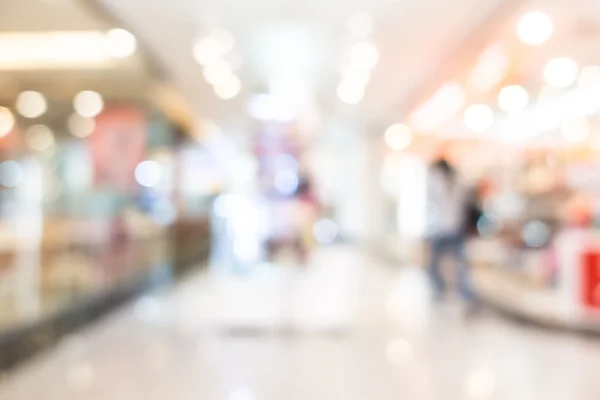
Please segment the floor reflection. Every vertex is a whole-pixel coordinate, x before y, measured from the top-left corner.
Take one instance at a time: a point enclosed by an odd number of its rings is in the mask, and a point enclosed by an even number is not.
[[[12,374],[0,386],[0,398],[22,400],[42,397],[49,400],[90,399],[270,399],[396,399],[400,397],[420,400],[489,399],[523,399],[527,398],[592,400],[598,397],[592,384],[600,379],[597,360],[600,355],[600,344],[568,335],[559,335],[510,323],[488,312],[466,320],[458,301],[433,306],[429,303],[424,275],[419,268],[392,269],[350,248],[335,247],[318,252],[308,268],[294,269],[269,265],[257,269],[255,274],[240,276],[204,271],[189,277],[174,290],[160,291],[141,298],[108,319],[63,342],[60,347]]]

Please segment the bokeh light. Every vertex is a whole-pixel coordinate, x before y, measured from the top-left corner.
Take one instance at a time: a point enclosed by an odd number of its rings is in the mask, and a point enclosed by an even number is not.
[[[519,112],[525,109],[529,103],[529,94],[526,89],[519,85],[511,85],[503,88],[500,92],[498,98],[498,103],[500,108],[504,111],[508,113],[514,113]]]
[[[205,65],[216,60],[220,58],[223,53],[222,46],[215,38],[211,37],[207,37],[199,40],[194,44],[192,52],[195,60],[201,65]]]
[[[544,13],[538,11],[536,12],[530,12],[524,15],[520,20],[517,27],[517,34],[521,41],[530,45],[540,45],[546,42],[551,36],[554,29],[554,25],[551,17]]]
[[[359,68],[369,70],[373,69],[377,65],[379,61],[379,52],[376,46],[372,42],[364,40],[366,41],[361,41],[355,44],[351,50],[351,61],[353,65]]]
[[[337,92],[338,96],[342,102],[353,105],[357,104],[363,99],[365,92],[364,86],[343,81],[338,85]]]
[[[90,136],[94,131],[96,126],[95,119],[91,118],[82,117],[81,115],[74,113],[69,118],[67,124],[69,131],[72,135],[76,137],[83,138]]]
[[[220,82],[214,86],[214,92],[217,97],[223,100],[228,100],[233,98],[237,96],[241,90],[241,83],[239,79],[235,75],[231,75],[229,78],[222,82]]]
[[[547,84],[559,88],[565,88],[573,84],[576,80],[578,76],[579,68],[576,62],[572,59],[568,57],[552,58],[546,65],[543,72],[544,78]]]
[[[103,111],[104,107],[104,102],[102,97],[99,93],[92,91],[82,91],[75,96],[73,104],[74,109],[76,113],[83,117],[90,118],[96,117],[98,115]]]
[[[216,85],[221,84],[231,78],[232,74],[232,70],[230,64],[225,61],[221,59],[218,59],[205,65],[203,70],[203,74],[208,83],[212,85]]]
[[[136,167],[135,172],[135,177],[137,182],[141,185],[145,187],[153,187],[157,185],[161,181],[162,177],[162,173],[160,165],[155,161],[151,160],[147,160],[142,162]]]
[[[13,188],[17,186],[21,183],[23,179],[24,173],[22,166],[16,161],[12,160],[8,160],[0,164],[0,184],[6,187]]]
[[[13,113],[8,108],[4,107],[0,107],[0,137],[3,137],[10,133],[14,127],[15,123],[15,119]]]
[[[464,118],[466,126],[471,130],[478,133],[483,132],[490,128],[493,125],[495,118],[493,110],[489,106],[482,104],[475,104],[467,108],[465,112]]]
[[[25,133],[25,136],[28,147],[36,151],[42,152],[49,150],[54,147],[55,143],[54,135],[52,131],[48,126],[44,125],[34,125],[27,129]]]
[[[134,35],[128,31],[123,29],[111,29],[106,34],[107,53],[114,58],[126,58],[134,54],[137,48],[137,41]]]
[[[225,54],[229,52],[234,49],[235,43],[235,38],[232,33],[227,30],[222,28],[212,31],[210,37],[216,41],[219,50],[221,54]]]
[[[46,113],[47,109],[47,102],[45,98],[41,93],[34,91],[23,91],[18,97],[16,103],[16,109],[19,114],[26,118],[32,119],[37,118],[41,116]]]
[[[539,248],[544,246],[548,244],[550,240],[551,236],[551,230],[549,226],[545,223],[538,220],[533,220],[524,225],[521,233],[521,237],[524,243],[528,246],[534,248]]]
[[[299,178],[295,170],[290,169],[280,171],[275,175],[274,182],[274,186],[278,193],[287,196],[294,194],[298,188],[299,184]]]
[[[394,124],[386,130],[384,135],[386,143],[391,149],[396,150],[403,150],[407,148],[411,143],[413,139],[413,134],[409,127],[403,124]]]
[[[333,221],[329,219],[320,219],[314,224],[313,229],[313,234],[318,243],[323,244],[329,244],[333,243],[336,239],[338,235],[338,228],[337,224]]]

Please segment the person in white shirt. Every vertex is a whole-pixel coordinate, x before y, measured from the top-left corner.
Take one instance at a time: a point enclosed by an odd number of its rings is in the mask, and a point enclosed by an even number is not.
[[[465,251],[466,233],[465,224],[467,209],[468,193],[456,171],[445,159],[441,158],[431,164],[428,176],[427,188],[428,194],[428,237],[430,252],[429,273],[433,286],[436,299],[441,301],[444,296],[446,285],[441,272],[440,262],[443,256],[448,253],[453,256],[456,263],[456,270],[458,288],[464,300],[471,304],[475,304],[476,298],[471,281],[469,263]]]

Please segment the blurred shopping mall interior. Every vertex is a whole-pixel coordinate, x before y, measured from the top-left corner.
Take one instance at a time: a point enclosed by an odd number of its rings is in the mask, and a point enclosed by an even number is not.
[[[459,400],[598,400],[600,382],[600,1],[589,0],[0,0],[0,399],[5,400]]]

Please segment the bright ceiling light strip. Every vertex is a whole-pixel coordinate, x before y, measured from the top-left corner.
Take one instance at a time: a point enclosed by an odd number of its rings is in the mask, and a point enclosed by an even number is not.
[[[0,70],[65,69],[96,68],[106,68],[112,66],[112,58],[108,52],[105,33],[98,31],[88,31],[68,32],[54,31],[52,32],[39,32],[5,33],[0,34]]]
[[[461,110],[465,103],[466,97],[462,86],[456,82],[452,82],[444,85],[425,103],[416,110],[410,118],[410,123],[414,130],[428,132],[438,129],[442,124],[450,119],[454,116]]]
[[[518,114],[499,119],[490,132],[491,136],[507,142],[521,142],[532,139],[559,128],[566,121],[570,121],[592,116],[600,113],[600,88],[595,87],[573,89],[559,96],[540,102]]]

